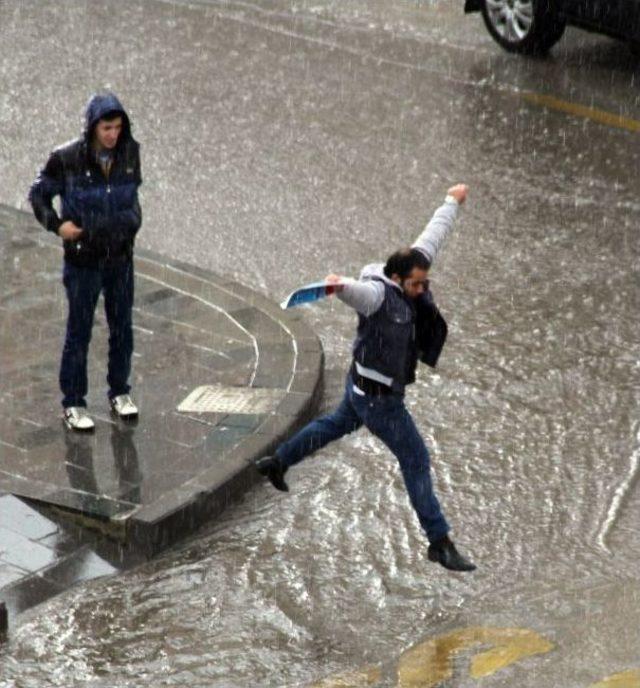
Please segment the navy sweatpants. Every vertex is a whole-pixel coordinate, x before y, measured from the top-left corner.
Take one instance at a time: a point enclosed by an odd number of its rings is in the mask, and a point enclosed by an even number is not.
[[[87,358],[96,306],[100,293],[104,294],[105,312],[109,328],[109,349],[107,381],[109,398],[128,393],[130,389],[128,382],[131,369],[131,358],[133,350],[132,313],[134,291],[134,270],[132,259],[119,264],[98,268],[78,267],[64,261],[63,279],[68,301],[68,316],[65,341],[61,361],[59,380],[63,398],[62,403],[65,408],[73,406],[86,407],[86,396],[88,391],[87,372]]]

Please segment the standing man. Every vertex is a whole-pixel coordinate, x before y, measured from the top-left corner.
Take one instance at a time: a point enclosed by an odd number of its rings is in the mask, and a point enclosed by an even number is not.
[[[460,205],[466,200],[468,188],[459,184],[449,189],[446,199],[411,248],[402,249],[391,255],[385,264],[376,264],[364,267],[359,280],[337,288],[338,297],[358,312],[357,334],[353,346],[353,362],[347,378],[345,396],[336,411],[311,422],[289,440],[280,445],[273,456],[264,457],[256,462],[257,469],[280,491],[289,491],[283,476],[289,468],[317,450],[364,425],[385,443],[398,459],[407,491],[420,523],[429,541],[428,558],[450,570],[471,572],[476,566],[459,553],[448,534],[450,529],[433,489],[428,450],[404,404],[405,385],[413,383],[418,359],[435,366],[446,337],[446,324],[436,308],[429,290],[428,272],[453,225]],[[327,282],[339,282],[338,275],[328,275]]]
[[[87,357],[96,305],[100,292],[104,294],[105,311],[109,329],[108,396],[113,412],[125,420],[136,417],[139,411],[130,396],[129,378],[133,348],[132,315],[134,288],[133,248],[136,234],[141,224],[141,212],[138,200],[138,188],[141,183],[139,145],[132,137],[129,118],[116,96],[110,92],[91,96],[86,108],[86,124],[83,136],[54,150],[32,186],[29,195],[35,216],[44,227],[62,238],[64,249],[63,281],[68,299],[68,319],[59,377],[62,394],[63,418],[70,430],[93,431],[94,423],[86,411],[87,379]],[[54,209],[52,200],[60,196],[60,214]]]

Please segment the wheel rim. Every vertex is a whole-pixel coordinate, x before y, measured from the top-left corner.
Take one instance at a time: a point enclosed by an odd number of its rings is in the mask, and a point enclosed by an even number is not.
[[[525,39],[530,32],[533,22],[533,0],[486,0],[486,5],[488,17],[496,32],[505,40],[511,43],[516,43]]]

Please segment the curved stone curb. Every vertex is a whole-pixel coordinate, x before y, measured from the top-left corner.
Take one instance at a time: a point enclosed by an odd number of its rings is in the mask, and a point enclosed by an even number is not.
[[[285,311],[266,297],[229,278],[144,250],[136,249],[137,282],[144,282],[147,288],[142,308],[159,309],[169,302],[168,295],[176,313],[195,312],[200,334],[206,326],[214,327],[224,315],[232,332],[242,332],[243,357],[253,347],[254,355],[244,379],[238,372],[230,383],[244,388],[270,390],[277,403],[276,408],[252,417],[253,426],[240,415],[229,415],[223,428],[205,419],[198,427],[206,426],[206,441],[199,447],[200,459],[211,456],[211,462],[148,500],[143,499],[138,503],[110,502],[109,492],[90,495],[100,501],[98,513],[106,515],[111,533],[135,550],[151,555],[190,534],[219,513],[259,478],[252,464],[255,458],[273,451],[277,444],[309,418],[316,408],[322,391],[323,353],[320,341],[305,323],[299,311]],[[0,205],[0,233],[6,257],[11,251],[21,252],[27,265],[29,252],[51,254],[47,261],[47,284],[56,284],[56,275],[51,272],[51,258],[61,259],[59,239],[46,233],[28,213]],[[65,484],[57,491],[52,490],[52,476],[4,476],[2,490],[91,516],[91,506],[82,494]],[[58,431],[53,427],[44,428],[39,441],[45,442]],[[171,412],[175,416],[175,400],[164,400]],[[62,315],[57,312],[55,325],[59,329]],[[191,350],[184,349],[183,358],[188,359]],[[1,227],[11,227],[9,238]],[[40,456],[48,448],[39,446]],[[183,458],[188,449],[181,448]],[[142,441],[140,453],[146,449]],[[146,448],[152,451],[153,441]]]
[[[160,276],[168,285],[217,304],[223,302],[226,313],[255,339],[258,354],[256,370],[249,387],[283,391],[284,396],[273,413],[269,414],[253,433],[228,450],[229,459],[205,471],[149,505],[141,507],[127,522],[127,540],[154,553],[169,545],[220,513],[260,478],[252,464],[256,458],[273,452],[279,443],[308,420],[317,408],[322,392],[324,356],[320,339],[308,328],[299,312],[284,311],[271,300],[235,281],[178,261],[169,260],[146,250],[137,250],[136,270],[142,276]]]

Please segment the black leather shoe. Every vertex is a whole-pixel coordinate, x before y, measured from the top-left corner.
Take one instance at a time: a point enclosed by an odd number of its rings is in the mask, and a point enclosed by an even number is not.
[[[439,540],[429,545],[428,550],[428,557],[430,561],[438,563],[447,569],[454,571],[472,571],[477,568],[474,564],[459,553],[454,544],[447,535]]]
[[[276,455],[259,458],[255,463],[257,469],[260,474],[268,478],[274,487],[279,490],[284,492],[288,492],[289,488],[284,479],[287,468],[283,466],[279,458]]]

